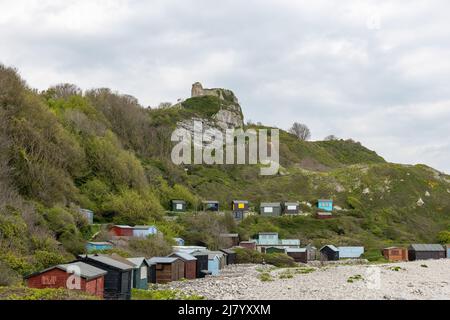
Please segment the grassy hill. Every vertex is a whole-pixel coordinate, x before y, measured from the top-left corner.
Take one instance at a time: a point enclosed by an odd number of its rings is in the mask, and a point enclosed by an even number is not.
[[[0,275],[0,285],[20,282],[20,275],[68,260],[84,250],[84,242],[100,229],[88,225],[78,212],[79,207],[95,210],[97,222],[135,224],[154,223],[166,234],[164,242],[132,243],[132,252],[149,255],[167,250],[173,236],[181,236],[191,243],[205,243],[212,246],[217,245],[217,233],[225,231],[237,231],[244,239],[261,231],[279,231],[281,236],[299,238],[305,243],[363,244],[371,250],[389,244],[427,241],[436,242],[439,231],[450,231],[450,177],[423,165],[410,166],[388,163],[374,152],[351,140],[305,142],[284,131],[280,131],[280,159],[282,168],[278,176],[260,177],[258,166],[175,166],[170,160],[171,147],[170,136],[178,121],[192,117],[209,118],[220,109],[227,107],[228,102],[212,96],[194,97],[173,108],[147,109],[140,106],[135,98],[105,89],[96,89],[83,92],[73,85],[60,85],[41,92],[29,88],[14,69],[0,66]],[[169,199],[185,198],[194,212],[201,199],[218,199],[227,210],[231,199],[248,199],[256,211],[259,201],[302,200],[302,211],[314,213],[315,200],[326,197],[334,199],[340,209],[333,220],[319,221],[312,217],[280,218],[276,219],[251,217],[238,226],[228,215],[222,217],[188,214],[176,221],[165,220]],[[420,198],[424,201],[423,207],[416,204]]]

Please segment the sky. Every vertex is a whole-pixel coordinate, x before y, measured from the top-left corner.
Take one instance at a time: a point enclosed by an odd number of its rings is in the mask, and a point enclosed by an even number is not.
[[[287,130],[294,121],[307,124],[311,130],[313,140],[320,140],[331,133],[341,138],[351,138],[376,151],[388,161],[410,164],[423,163],[450,174],[450,18],[450,2],[445,0],[379,1],[343,0],[339,1],[235,0],[220,1],[202,0],[156,0],[148,1],[126,0],[39,0],[0,0],[0,63],[16,67],[30,86],[42,90],[59,83],[73,83],[84,89],[106,87],[137,97],[143,106],[155,106],[164,101],[174,102],[179,98],[189,98],[192,83],[199,81],[206,87],[221,87],[233,90],[239,99],[246,119]]]

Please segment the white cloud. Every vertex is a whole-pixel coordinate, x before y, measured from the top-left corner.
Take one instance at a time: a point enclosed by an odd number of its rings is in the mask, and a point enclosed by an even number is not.
[[[4,64],[16,66],[31,86],[43,89],[58,82],[73,82],[83,88],[108,87],[134,95],[145,105],[155,105],[162,101],[172,101],[189,95],[191,82],[200,81],[206,86],[218,86],[233,89],[239,98],[248,119],[287,128],[295,120],[308,123],[316,139],[332,134],[357,140],[377,151],[391,161],[410,163],[425,163],[450,173],[450,140],[448,136],[450,119],[450,65],[448,58],[450,51],[450,22],[448,18],[450,4],[445,0],[397,2],[387,1],[310,1],[266,0],[262,1],[156,0],[152,1],[124,0],[17,1],[0,0],[0,59]]]

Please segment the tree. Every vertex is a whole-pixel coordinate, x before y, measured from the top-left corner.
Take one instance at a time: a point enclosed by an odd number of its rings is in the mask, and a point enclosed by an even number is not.
[[[308,127],[304,124],[299,123],[295,122],[290,129],[289,132],[294,135],[298,137],[300,140],[305,141],[309,140],[311,137],[311,133]]]
[[[335,141],[339,139],[339,138],[334,135],[329,135],[323,140],[328,141]]]

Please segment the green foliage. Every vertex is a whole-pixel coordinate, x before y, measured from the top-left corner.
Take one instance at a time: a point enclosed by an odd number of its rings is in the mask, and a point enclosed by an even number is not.
[[[75,290],[59,289],[39,289],[20,287],[0,287],[0,300],[99,300],[99,298],[95,296],[86,293],[82,291]]]
[[[61,264],[66,262],[66,257],[62,256],[63,255],[56,253],[58,252],[52,252],[40,250],[39,250],[34,253],[34,258],[37,264],[36,269],[39,269],[38,270],[47,268],[51,266]]]
[[[450,231],[442,231],[440,232],[439,232],[437,237],[439,242],[443,244],[450,244]]]
[[[283,253],[269,253],[271,254],[267,254],[263,255],[265,262],[271,265],[282,268],[291,267],[293,267],[297,265],[292,257],[289,256]]]
[[[186,100],[182,103],[182,107],[190,112],[194,115],[206,117],[211,117],[219,111],[221,107],[221,102],[219,98],[214,96],[200,96],[198,97],[194,97]]]
[[[268,272],[264,272],[260,274],[259,274],[258,278],[263,282],[265,282],[274,281],[274,280],[270,273]]]
[[[148,258],[156,256],[166,256],[172,252],[172,248],[170,244],[162,237],[158,235],[153,235],[143,239],[131,239],[129,242],[129,248],[131,252],[132,252],[134,256],[143,256]]]
[[[197,295],[185,295],[182,291],[178,290],[162,289],[151,289],[147,290],[137,289],[132,289],[132,300],[203,300],[204,297]]]
[[[236,256],[236,263],[240,264],[249,263],[260,264],[264,262],[268,264],[272,265],[276,267],[292,267],[297,266],[295,262],[292,258],[285,254],[281,253],[276,253],[264,254],[259,252],[255,250],[240,248],[235,248]]]
[[[18,273],[11,269],[10,267],[0,260],[0,287],[5,286],[10,286],[17,285],[21,282],[21,278]]]
[[[151,223],[152,221],[160,219],[164,211],[157,197],[148,189],[140,193],[131,189],[123,189],[117,194],[111,194],[107,196],[103,206],[103,211],[114,212],[114,222],[120,224],[142,225]]]
[[[350,276],[347,280],[348,283],[352,283],[354,282],[363,280],[363,277],[361,275],[357,274],[358,275]]]

